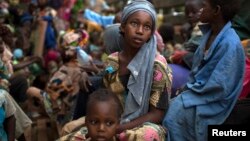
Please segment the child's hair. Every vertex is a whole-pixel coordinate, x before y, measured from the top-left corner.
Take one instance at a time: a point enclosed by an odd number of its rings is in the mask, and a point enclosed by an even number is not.
[[[91,109],[91,106],[97,102],[112,102],[113,105],[114,103],[117,111],[117,116],[120,118],[123,112],[123,109],[120,101],[116,95],[109,90],[107,89],[102,88],[100,89],[99,89],[95,91],[91,94],[90,94],[87,104],[87,108],[86,113],[88,114]]]
[[[215,7],[218,5],[222,8],[221,9],[223,16],[224,20],[228,21],[232,19],[236,14],[238,11],[240,7],[241,2],[238,0],[210,0],[212,6]]]

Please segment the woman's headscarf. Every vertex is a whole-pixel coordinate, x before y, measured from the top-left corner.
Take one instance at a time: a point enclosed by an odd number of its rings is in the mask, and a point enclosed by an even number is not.
[[[135,0],[128,4],[124,9],[122,13],[122,24],[125,24],[128,18],[134,13],[140,11],[144,11],[150,15],[152,19],[153,26],[152,27],[152,35],[149,41],[143,45],[136,55],[131,61],[127,67],[130,71],[131,75],[128,82],[127,87],[129,91],[127,96],[126,101],[124,113],[122,116],[122,121],[120,122],[128,122],[138,117],[147,113],[148,112],[150,95],[153,75],[153,68],[156,52],[157,45],[156,44],[156,39],[153,33],[155,32],[156,20],[156,13],[154,8],[152,4],[149,2],[145,0]]]

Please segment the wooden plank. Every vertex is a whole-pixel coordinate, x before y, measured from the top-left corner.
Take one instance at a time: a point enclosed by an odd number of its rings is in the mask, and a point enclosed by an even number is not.
[[[156,8],[167,8],[179,6],[184,5],[185,0],[153,0],[153,3]]]
[[[47,25],[48,23],[45,21],[42,20],[38,21],[38,23],[35,32],[34,30],[32,34],[35,45],[34,52],[32,53],[36,56],[42,57],[43,55],[44,50],[45,36]]]

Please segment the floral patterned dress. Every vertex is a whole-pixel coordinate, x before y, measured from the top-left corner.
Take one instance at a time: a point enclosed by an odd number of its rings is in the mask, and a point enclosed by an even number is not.
[[[172,78],[172,74],[171,70],[168,66],[166,61],[164,57],[158,54],[157,53],[154,63],[154,70],[150,96],[149,101],[150,105],[154,106],[155,108],[162,109],[167,109],[170,94]],[[120,100],[124,108],[128,89],[126,87],[130,75],[120,76],[118,71],[119,67],[119,61],[118,52],[117,52],[110,55],[107,60],[107,69],[106,67],[107,74],[104,78],[104,85],[116,94]],[[133,129],[124,131],[124,132],[119,135],[119,140],[125,141],[128,140],[134,140],[134,139],[143,141],[154,140],[158,141],[165,140],[165,129],[164,129],[159,125],[152,123],[147,122],[142,125]]]

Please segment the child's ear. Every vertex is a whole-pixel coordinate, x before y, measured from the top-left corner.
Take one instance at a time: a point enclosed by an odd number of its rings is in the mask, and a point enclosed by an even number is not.
[[[215,10],[214,14],[217,15],[221,12],[221,6],[217,5],[215,8]]]

